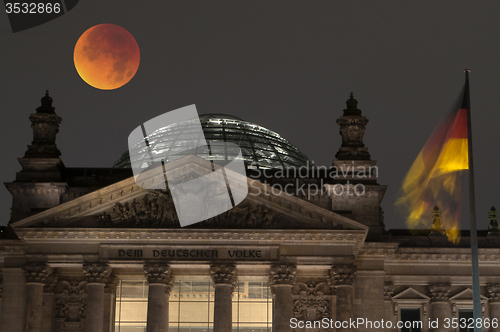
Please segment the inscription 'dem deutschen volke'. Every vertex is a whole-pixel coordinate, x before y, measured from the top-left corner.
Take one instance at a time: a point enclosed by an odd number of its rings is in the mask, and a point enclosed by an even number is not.
[[[141,246],[128,246],[102,245],[100,250],[102,258],[109,259],[125,260],[156,259],[185,260],[216,260],[220,259],[225,260],[273,260],[279,258],[278,247],[210,247],[205,246],[195,247],[196,246],[189,247],[181,246],[177,247],[173,246],[153,246],[149,245]]]

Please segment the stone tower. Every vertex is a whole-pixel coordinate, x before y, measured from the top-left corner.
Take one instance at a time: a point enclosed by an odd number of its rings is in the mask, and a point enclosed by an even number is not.
[[[347,109],[343,110],[343,115],[335,121],[340,127],[340,134],[342,138],[342,142],[332,166],[338,176],[334,178],[334,184],[324,186],[332,201],[332,211],[349,213],[354,220],[370,227],[369,237],[383,234],[384,230],[383,217],[383,212],[380,205],[387,187],[378,184],[378,170],[375,160],[371,160],[368,150],[363,141],[363,137],[368,120],[357,107],[358,103],[351,92],[350,98],[346,101]],[[339,185],[343,186],[342,194]]]
[[[16,181],[9,183],[4,183],[13,197],[12,213],[11,222],[16,221],[49,208],[59,205],[61,194],[65,192],[67,188],[67,184],[63,181],[63,173],[64,165],[62,161],[59,157],[61,154],[56,145],[56,136],[59,130],[59,125],[62,119],[55,112],[55,108],[51,106],[53,101],[47,90],[45,95],[41,100],[41,106],[36,109],[36,113],[30,115],[31,126],[33,129],[33,140],[31,144],[28,148],[23,158],[17,158],[22,167],[21,171],[16,173]]]

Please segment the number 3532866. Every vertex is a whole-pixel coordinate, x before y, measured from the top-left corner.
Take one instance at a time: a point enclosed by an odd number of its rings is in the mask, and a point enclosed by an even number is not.
[[[482,319],[480,318],[477,319],[469,318],[468,319],[464,318],[459,319],[457,318],[445,318],[444,321],[444,328],[450,328],[454,329],[459,328],[472,328],[476,327],[480,328],[484,327],[485,328],[497,328],[499,325],[498,318],[491,319],[487,318]]]
[[[19,3],[5,3],[6,9],[6,13],[9,14],[13,13],[16,14],[47,14],[56,13],[56,14],[61,12],[61,3]]]

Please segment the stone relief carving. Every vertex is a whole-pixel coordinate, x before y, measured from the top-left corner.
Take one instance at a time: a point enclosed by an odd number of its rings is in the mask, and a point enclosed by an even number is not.
[[[391,300],[394,293],[394,284],[391,282],[385,282],[384,285],[384,300]]]
[[[448,283],[431,283],[433,284],[429,284],[430,298],[431,296],[432,301],[447,301],[449,298],[450,288],[450,284]]]
[[[98,222],[100,227],[139,227],[143,228],[154,227],[180,227],[172,198],[168,190],[150,190],[142,199],[124,203],[116,203],[110,212],[103,212],[95,216]],[[284,221],[284,215],[274,211],[265,206],[260,205],[249,201],[245,201],[237,206],[219,215],[194,225],[192,227],[223,228],[268,228]]]
[[[53,293],[55,288],[57,284],[58,279],[58,275],[56,274],[50,274],[46,279],[44,286],[44,292],[51,293]]]
[[[172,198],[168,190],[150,190],[143,198],[137,201],[123,203],[117,202],[113,207],[111,213],[103,212],[96,216],[100,227],[152,227],[156,226],[173,227],[178,227],[179,225]]]
[[[357,267],[352,265],[339,265],[337,266],[333,266],[330,270],[330,276],[328,280],[329,285],[334,286],[344,285],[348,285],[352,286],[356,280]]]
[[[268,228],[284,221],[284,215],[274,211],[265,206],[260,205],[247,201],[219,215],[202,222],[198,225],[211,228],[223,228],[227,227],[234,228]]]
[[[306,283],[298,282],[294,288],[294,298],[299,298],[294,301],[294,317],[299,320],[308,321],[320,320],[324,318],[330,318],[330,296],[330,287],[326,282],[318,283],[312,281]]]
[[[111,274],[111,268],[107,264],[95,263],[84,263],[83,266],[83,271],[87,279],[87,283],[106,283]]]
[[[337,123],[340,127],[340,131],[342,138],[344,146],[363,146],[363,138],[366,124],[368,123],[368,119],[365,117],[345,117],[343,116],[337,120]]]
[[[296,280],[296,266],[290,265],[277,265],[271,267],[270,272],[270,276],[269,280],[271,287],[279,285],[291,285],[295,284]]]
[[[353,98],[353,94],[351,93],[350,99],[346,101],[347,106],[342,117],[341,117],[336,121],[340,128],[340,134],[342,137],[342,144],[335,157],[340,160],[370,160],[370,155],[367,149],[363,143],[363,137],[368,119],[361,115],[361,110],[357,109],[358,102]]]
[[[111,274],[106,280],[105,287],[105,291],[110,293],[116,295],[116,291],[119,284],[119,278],[115,275]]]
[[[500,302],[500,284],[487,284],[487,286],[488,296],[491,302]]]
[[[46,283],[47,279],[52,272],[52,268],[44,263],[27,263],[22,266],[26,282],[31,283]]]
[[[63,287],[63,291],[56,300],[56,318],[64,319],[64,322],[80,322],[85,316],[86,294],[85,288],[86,284],[86,281],[70,280],[72,281],[60,281],[60,283]]]

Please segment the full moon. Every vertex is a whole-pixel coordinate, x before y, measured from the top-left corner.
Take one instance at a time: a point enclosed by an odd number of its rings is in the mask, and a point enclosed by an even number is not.
[[[104,90],[111,90],[119,88],[129,82],[134,76],[138,69],[140,61],[140,53],[138,45],[133,36],[125,29],[119,26],[112,24],[100,24],[90,28],[83,33],[78,40],[75,46],[74,53],[74,61],[77,72],[84,81],[93,87]]]

